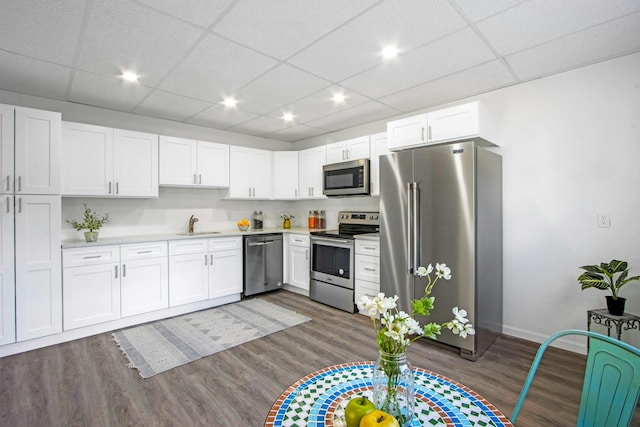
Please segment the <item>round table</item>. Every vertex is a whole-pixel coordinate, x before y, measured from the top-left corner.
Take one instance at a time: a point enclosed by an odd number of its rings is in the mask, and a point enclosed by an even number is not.
[[[363,394],[372,399],[372,374],[375,362],[357,362],[336,365],[321,369],[302,378],[286,389],[276,401],[269,412],[264,427],[344,427],[344,409],[348,401],[356,395]],[[433,426],[513,426],[507,417],[488,401],[469,388],[448,378],[428,370],[414,367],[415,377],[416,407],[412,426],[428,425]]]

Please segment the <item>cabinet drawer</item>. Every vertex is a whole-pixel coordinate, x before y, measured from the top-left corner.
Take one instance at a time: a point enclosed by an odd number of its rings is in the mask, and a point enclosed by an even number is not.
[[[361,280],[356,280],[355,285],[354,296],[356,304],[365,295],[369,297],[375,297],[380,291],[379,284]],[[362,314],[367,314],[363,313],[359,313]]]
[[[364,280],[376,283],[380,283],[379,257],[372,256],[366,255],[358,255],[358,253],[355,257],[355,276],[356,280]]]
[[[355,247],[355,253],[358,254],[377,256],[379,256],[380,250],[380,242],[373,240],[364,240],[360,239],[360,240],[356,238]]]
[[[208,239],[187,239],[183,240],[169,241],[169,255],[179,255],[197,253],[204,253],[208,252]]]
[[[121,258],[122,262],[140,259],[163,257],[167,256],[168,251],[167,249],[167,241],[161,241],[157,242],[152,242],[140,244],[127,244],[121,245]]]
[[[227,250],[242,249],[242,237],[230,237],[228,238],[217,238],[209,239],[208,248],[209,251],[222,251]]]
[[[289,235],[289,239],[290,245],[295,246],[301,246],[307,248],[310,246],[310,240],[309,235],[294,234],[290,234],[292,235]]]
[[[65,268],[101,264],[107,263],[120,262],[120,248],[117,244],[113,246],[101,246],[93,248],[85,248],[63,249],[63,267]]]

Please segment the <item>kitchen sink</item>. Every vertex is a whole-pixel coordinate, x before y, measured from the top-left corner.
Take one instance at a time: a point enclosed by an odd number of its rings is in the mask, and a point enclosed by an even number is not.
[[[205,235],[218,234],[221,232],[215,231],[204,231],[200,232],[190,232],[192,233],[187,232],[177,233],[177,235],[184,236],[192,236]]]

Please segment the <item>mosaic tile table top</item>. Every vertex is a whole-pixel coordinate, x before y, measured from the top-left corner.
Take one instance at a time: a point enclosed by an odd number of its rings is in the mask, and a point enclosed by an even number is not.
[[[337,365],[325,368],[312,373],[299,380],[284,391],[274,404],[267,417],[264,427],[344,427],[344,409],[348,401],[356,395],[363,394],[372,399],[372,375],[374,362],[358,362]],[[449,426],[453,427],[472,426],[512,426],[508,418],[493,405],[469,388],[448,378],[428,370],[415,368],[416,412],[411,426]]]

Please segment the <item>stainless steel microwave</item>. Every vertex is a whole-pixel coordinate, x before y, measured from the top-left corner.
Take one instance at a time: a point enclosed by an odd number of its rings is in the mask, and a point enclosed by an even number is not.
[[[366,195],[370,195],[370,163],[369,159],[361,159],[352,161],[323,165],[323,194],[327,196],[343,196]]]

